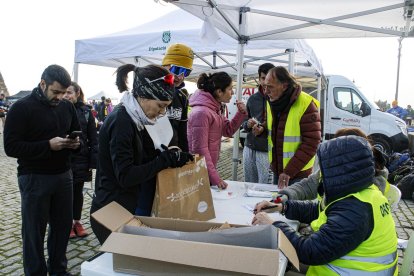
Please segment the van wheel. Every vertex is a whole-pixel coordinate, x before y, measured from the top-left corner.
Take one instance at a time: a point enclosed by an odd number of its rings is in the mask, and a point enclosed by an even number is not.
[[[381,137],[373,137],[373,146],[377,148],[388,155],[391,154],[392,149],[388,141],[385,139]]]
[[[245,138],[240,138],[239,140],[242,147],[243,148],[244,148]]]

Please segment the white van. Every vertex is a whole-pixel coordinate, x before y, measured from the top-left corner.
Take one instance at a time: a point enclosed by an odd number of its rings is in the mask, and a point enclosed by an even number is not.
[[[374,145],[386,152],[400,152],[408,148],[408,136],[406,123],[401,119],[388,113],[380,111],[378,106],[374,103],[370,102],[356,86],[348,79],[342,76],[334,75],[330,76],[326,76],[327,86],[326,109],[324,113],[323,123],[324,139],[330,139],[339,128],[350,127],[354,127],[361,128],[371,139]]]
[[[376,104],[368,100],[358,88],[348,79],[342,76],[334,75],[324,76],[321,94],[321,105],[321,117],[323,133],[323,138],[327,140],[332,138],[338,129],[346,127],[356,127],[362,129],[371,139],[374,145],[387,153],[398,152],[408,149],[408,137],[406,124],[403,120],[385,112],[380,111]],[[230,119],[236,113],[235,101],[236,97],[234,94],[232,101],[228,105],[228,113]],[[243,101],[247,102],[248,97],[258,90],[250,88],[247,90],[243,88]],[[316,90],[309,93],[316,98]],[[240,137],[246,135],[241,132]]]

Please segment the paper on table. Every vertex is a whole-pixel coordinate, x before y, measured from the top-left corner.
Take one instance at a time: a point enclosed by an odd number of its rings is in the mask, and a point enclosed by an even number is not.
[[[170,122],[169,121],[168,116],[164,116],[158,119],[157,118],[157,123],[153,125],[146,125],[145,127],[153,141],[155,149],[159,149],[162,150],[161,145],[162,143],[166,146],[168,146],[173,136],[173,130]]]
[[[256,191],[274,192],[276,192],[279,190],[277,185],[267,184],[249,183],[245,183],[245,188],[248,189]]]
[[[249,189],[248,188],[245,195],[249,197],[258,197],[271,198],[272,196],[272,192],[260,191],[253,190]]]

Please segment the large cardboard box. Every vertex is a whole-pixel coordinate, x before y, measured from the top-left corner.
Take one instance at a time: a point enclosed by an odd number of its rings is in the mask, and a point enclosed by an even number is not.
[[[114,271],[142,275],[278,275],[279,271],[279,258],[282,251],[297,269],[299,266],[299,261],[294,248],[284,234],[272,226],[252,226],[232,225],[232,229],[208,232],[211,228],[222,226],[218,223],[150,217],[135,217],[116,202],[112,202],[103,208],[92,214],[95,219],[113,232],[99,250],[113,253],[113,265]],[[138,220],[151,228],[138,227]]]

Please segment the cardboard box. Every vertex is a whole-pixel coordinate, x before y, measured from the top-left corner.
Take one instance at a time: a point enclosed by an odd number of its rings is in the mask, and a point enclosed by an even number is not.
[[[279,271],[279,255],[282,251],[295,267],[299,268],[299,261],[294,248],[284,234],[273,226],[256,226],[252,227],[237,225],[231,225],[236,228],[211,232],[206,232],[212,228],[223,224],[217,223],[150,217],[135,217],[116,202],[112,202],[103,208],[92,214],[95,219],[113,232],[99,250],[113,253],[113,265],[114,271],[142,275],[159,275],[163,274],[174,275],[250,275],[277,275]],[[150,228],[137,227],[137,218]]]

